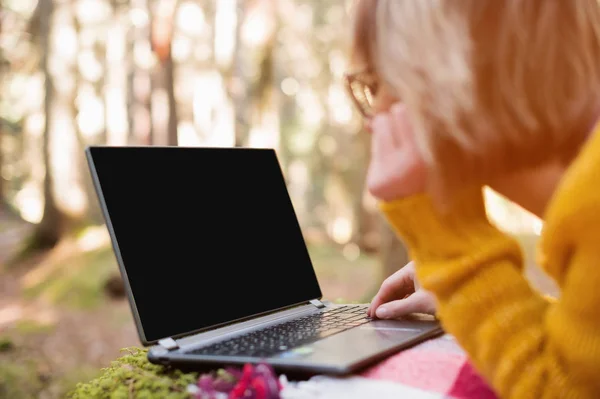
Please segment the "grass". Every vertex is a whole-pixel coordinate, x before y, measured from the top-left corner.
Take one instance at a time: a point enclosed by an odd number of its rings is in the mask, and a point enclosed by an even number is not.
[[[13,341],[10,337],[6,336],[0,336],[0,353],[3,353],[8,352],[14,349],[15,345]]]
[[[64,398],[82,381],[88,381],[98,377],[103,372],[99,367],[82,364],[67,370],[57,370],[49,366],[49,361],[29,346],[16,346],[10,338],[0,338],[0,398],[13,399],[24,399],[45,398],[52,399]],[[18,340],[23,341],[24,335],[20,335]]]
[[[14,327],[15,331],[20,334],[43,334],[50,333],[54,330],[55,324],[48,324],[40,323],[34,320],[23,319],[23,320],[18,321]]]
[[[48,276],[38,283],[26,288],[24,293],[27,298],[43,297],[52,303],[80,309],[87,309],[95,307],[101,304],[104,298],[103,292],[104,286],[111,274],[118,271],[111,248],[102,248],[91,252],[77,253],[61,262]]]
[[[47,363],[37,354],[31,353],[31,348],[27,349],[21,346],[17,346],[11,338],[3,335],[0,339],[0,398],[22,399],[45,398],[63,398],[76,387],[79,382],[91,380],[99,376],[102,371],[97,367],[82,365],[65,373],[59,372],[48,367]],[[30,329],[31,325],[26,329],[18,327],[13,331],[21,340],[26,334],[48,333],[48,330]]]
[[[30,399],[37,398],[43,388],[43,384],[37,372],[37,367],[34,360],[29,361],[21,364],[17,364],[10,362],[0,361],[0,398]]]
[[[44,379],[39,372],[39,359],[35,356],[24,356],[21,346],[16,343],[24,336],[20,333],[16,333],[19,335],[14,337],[7,335],[0,336],[0,398],[31,399],[39,397],[44,387]]]

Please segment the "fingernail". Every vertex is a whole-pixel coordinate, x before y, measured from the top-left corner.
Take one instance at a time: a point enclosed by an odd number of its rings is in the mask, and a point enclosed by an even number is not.
[[[388,309],[384,308],[385,307],[381,307],[377,309],[376,313],[377,317],[384,319],[388,317],[389,317],[389,313]]]

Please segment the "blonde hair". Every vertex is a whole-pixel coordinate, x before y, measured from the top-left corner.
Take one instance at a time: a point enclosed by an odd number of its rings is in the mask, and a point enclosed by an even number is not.
[[[600,89],[600,9],[597,0],[361,0],[355,22],[354,59],[367,60],[393,95],[405,103],[419,150],[429,166],[440,179],[430,182],[443,191],[454,188],[470,179],[484,179],[494,174],[537,165],[552,158],[572,154],[583,142],[582,133],[591,127],[592,117],[597,111]]]

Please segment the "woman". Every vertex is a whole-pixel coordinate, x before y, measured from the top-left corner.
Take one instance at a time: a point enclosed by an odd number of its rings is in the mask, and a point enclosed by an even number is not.
[[[347,76],[350,89],[372,132],[372,156],[367,178],[369,191],[380,200],[380,208],[408,247],[421,286],[435,296],[437,314],[447,332],[453,334],[501,398],[600,398],[600,267],[600,131],[600,90],[600,11],[597,0],[564,1],[482,0],[361,0],[357,7],[353,61],[354,71]],[[488,222],[482,195],[482,186],[489,185],[526,204],[535,204],[545,223],[540,245],[540,262],[561,288],[561,299],[550,302],[531,288],[522,273],[522,253],[517,243]],[[541,195],[534,190],[520,191],[524,183],[545,188]],[[379,303],[370,309],[381,317]]]

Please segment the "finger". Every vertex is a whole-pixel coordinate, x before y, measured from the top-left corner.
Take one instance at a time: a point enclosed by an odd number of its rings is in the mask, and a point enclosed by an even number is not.
[[[389,113],[376,115],[371,124],[372,132],[372,157],[379,162],[383,162],[387,166],[384,170],[394,170],[398,171],[403,170],[408,165],[412,165],[418,155],[414,138],[412,127],[408,119],[406,108],[402,103],[396,103],[391,108]]]
[[[370,192],[377,197],[383,198],[390,187],[401,183],[410,167],[414,164],[414,157],[410,154],[406,154],[406,149],[400,146],[393,137],[391,117],[388,113],[384,115],[378,115],[373,122],[373,131],[371,137],[371,159],[367,176],[368,186]]]
[[[392,132],[392,125],[391,116],[387,114],[378,114],[373,120],[371,125],[372,131],[372,140],[371,151],[373,156],[377,158],[384,156],[397,148],[397,144],[394,140],[394,136]]]
[[[373,317],[374,313],[374,310],[384,303],[403,298],[407,295],[414,293],[414,285],[413,281],[414,277],[414,272],[408,264],[401,269],[390,276],[383,282],[378,292],[373,299],[369,308],[368,311],[369,316]]]
[[[375,310],[384,303],[403,298],[415,292],[414,285],[414,281],[415,275],[413,262],[411,261],[404,266],[399,270],[384,280],[379,290],[372,300],[367,312],[369,316],[374,317],[375,315]]]
[[[393,105],[390,111],[392,123],[392,127],[391,131],[394,136],[394,141],[401,143],[404,159],[408,162],[412,163],[415,159],[419,158],[419,154],[415,138],[414,130],[409,120],[407,110],[405,105],[400,103]]]
[[[435,299],[433,295],[423,290],[421,290],[404,299],[388,302],[376,309],[376,317],[382,319],[396,319],[414,313],[425,313],[434,315],[436,306]]]
[[[407,146],[414,147],[415,144],[414,139],[414,135],[412,127],[408,118],[407,110],[405,105],[401,103],[396,103],[390,108],[391,122],[392,127],[390,131],[394,137],[393,140],[404,147]]]

